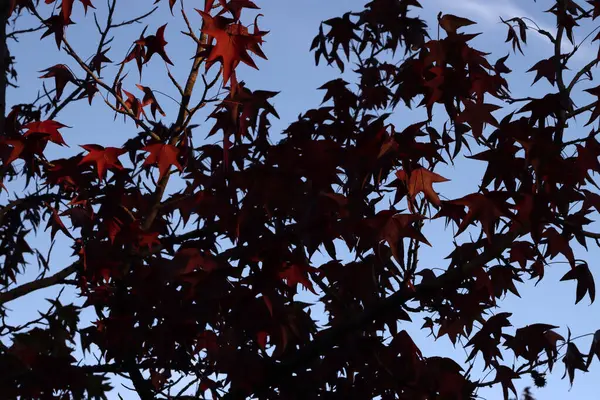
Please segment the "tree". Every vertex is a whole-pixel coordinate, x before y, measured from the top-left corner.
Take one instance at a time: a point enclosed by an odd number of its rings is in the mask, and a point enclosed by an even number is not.
[[[597,57],[568,77],[567,65],[580,47],[564,53],[563,41],[575,43],[574,28],[600,15],[599,1],[556,0],[550,10],[558,24],[552,33],[520,17],[504,20],[513,52],[521,52],[531,34],[544,36],[554,44],[555,54],[534,64],[535,81],[545,78],[553,87],[544,97],[513,98],[509,92],[507,56],[493,62],[471,44],[476,34],[463,32],[475,22],[451,14],[439,14],[436,39],[416,12],[421,5],[417,0],[372,0],[361,10],[324,21],[312,43],[315,60],[340,70],[340,77],[323,84],[324,105],[301,114],[276,144],[269,139],[270,120],[279,117],[271,101],[278,93],[251,88],[236,75],[240,62],[257,69],[267,31],[260,30],[258,13],[250,25],[246,16],[259,8],[250,0],[208,0],[196,11],[179,1],[162,2],[121,23],[116,17],[117,1],[79,0],[12,0],[2,2],[2,108],[0,151],[4,204],[0,210],[0,336],[0,392],[7,398],[106,398],[113,377],[126,378],[140,398],[259,398],[470,399],[483,387],[500,386],[505,399],[518,393],[512,381],[528,374],[539,387],[560,360],[573,383],[575,370],[586,371],[600,352],[600,333],[596,332],[589,352],[580,352],[579,336],[560,335],[551,321],[512,328],[510,313],[496,310],[503,298],[526,281],[543,280],[545,267],[556,257],[567,260],[563,280],[576,282],[576,301],[596,298],[591,268],[572,248],[597,244],[600,234],[587,229],[600,207],[593,172],[600,172],[598,130],[582,133],[567,129],[576,116],[591,112],[587,126],[599,117],[598,87],[584,89],[595,98],[587,105],[577,107],[572,100],[574,89],[591,76]],[[63,133],[70,128],[58,121],[65,111],[84,101],[123,116],[139,131],[118,147],[100,141],[71,148],[68,157],[48,159],[49,144],[67,146]],[[38,32],[44,45],[55,45],[58,62],[42,71],[43,92],[28,104],[7,104],[7,89],[16,90],[16,64],[7,41]],[[194,45],[189,75],[179,81],[168,68],[189,61],[170,58],[166,32],[177,28],[164,22],[145,27],[135,39],[114,35],[167,11],[181,14],[183,33]],[[484,172],[478,191],[451,200],[439,195],[453,178],[436,173],[435,168],[468,157],[481,162]],[[455,247],[442,271],[419,265],[419,253],[430,244],[423,231],[441,219],[455,231]],[[466,348],[466,361],[431,355],[418,348],[402,323],[425,315],[423,329]],[[7,317],[9,303],[50,287],[76,291],[81,299],[50,298],[41,305],[38,319],[14,326]],[[73,263],[60,266],[31,242],[50,229],[50,241],[72,247]],[[96,24],[99,36],[93,49],[75,49],[68,34],[74,24]],[[414,107],[426,111],[425,120],[398,129],[388,120],[393,113]],[[308,290],[325,311],[327,326],[318,326],[310,304],[298,298],[299,288]],[[166,89],[142,85],[149,68],[165,75]],[[169,116],[156,98],[165,91],[178,102],[177,111]],[[24,283],[19,277],[36,259],[41,269],[38,278]],[[341,75],[355,64],[356,91]],[[199,130],[220,141],[195,146]],[[198,116],[209,107],[210,129],[197,125]],[[127,42],[130,49],[121,55],[109,47]],[[338,253],[345,246],[355,260],[343,261]],[[315,265],[315,252],[326,254],[329,261]],[[476,372],[475,359],[495,378]],[[15,193],[16,183],[27,187]]]

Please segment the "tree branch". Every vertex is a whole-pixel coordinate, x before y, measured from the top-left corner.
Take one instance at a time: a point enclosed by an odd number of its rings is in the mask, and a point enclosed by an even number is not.
[[[0,5],[0,132],[4,132],[5,117],[6,111],[6,90],[8,81],[6,74],[8,55],[6,26],[8,21],[8,14],[10,5],[10,1],[3,1]]]
[[[51,276],[24,284],[4,292],[0,293],[0,305],[1,305],[38,290],[49,287],[62,282],[67,277],[77,270],[79,262],[78,261]]]

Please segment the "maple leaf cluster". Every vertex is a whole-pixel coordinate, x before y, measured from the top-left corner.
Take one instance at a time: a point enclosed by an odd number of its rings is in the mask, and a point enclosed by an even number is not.
[[[131,21],[113,21],[117,0],[109,0],[105,27],[94,21],[101,37],[92,55],[80,56],[69,39],[77,8],[83,6],[82,24],[91,24],[87,11],[101,6],[89,0],[47,0],[41,5],[28,0],[12,0],[3,23],[27,13],[41,25],[43,42],[52,35],[65,62],[46,68],[40,78],[54,80],[53,92],[30,104],[14,104],[3,117],[0,138],[0,183],[7,194],[21,178],[36,191],[11,199],[0,210],[0,337],[1,392],[11,398],[108,398],[111,375],[126,376],[141,399],[202,397],[209,390],[213,398],[475,399],[480,388],[499,385],[505,399],[517,392],[514,381],[528,374],[539,387],[560,359],[572,384],[577,370],[586,372],[600,353],[600,333],[595,332],[588,354],[580,352],[576,336],[558,334],[560,327],[541,321],[513,328],[510,312],[495,312],[508,294],[519,296],[519,286],[543,280],[546,268],[557,258],[566,260],[561,281],[573,281],[576,302],[595,299],[594,268],[574,252],[600,238],[588,228],[600,206],[594,172],[600,172],[598,130],[567,140],[569,119],[590,111],[589,126],[600,116],[598,87],[586,89],[594,101],[577,109],[570,94],[597,62],[593,60],[568,83],[564,73],[572,53],[562,54],[562,36],[573,42],[578,20],[600,16],[600,2],[558,1],[547,11],[557,19],[557,32],[536,31],[556,44],[555,53],[531,66],[535,85],[544,77],[554,90],[540,98],[514,98],[509,91],[508,55],[493,62],[473,45],[475,21],[441,12],[436,22],[441,35],[432,40],[427,24],[413,13],[422,6],[418,0],[371,0],[361,10],[323,21],[311,45],[317,65],[323,59],[343,72],[350,63],[356,64],[357,86],[337,76],[317,89],[324,92],[322,106],[302,112],[284,131],[280,142],[270,140],[271,119],[280,117],[271,101],[279,93],[253,88],[235,75],[240,62],[258,69],[257,58],[267,59],[261,47],[268,32],[258,29],[258,16],[250,26],[244,17],[260,8],[250,0],[208,0],[190,16],[181,3],[182,32],[194,42],[190,72],[183,84],[168,69],[183,62],[167,55],[166,23],[147,36],[147,26],[118,59],[109,45],[114,30],[140,22],[166,5],[174,18],[176,0],[161,4]],[[132,122],[139,132],[120,146],[89,143],[70,147],[74,154],[50,161],[48,146],[74,144],[58,113],[86,97],[90,106],[99,92],[108,108]],[[7,304],[35,291],[56,286],[75,288],[80,303],[64,304],[59,295],[39,318],[21,326],[9,325]],[[141,72],[160,57],[178,100],[174,114],[158,104],[155,88],[128,79],[128,67]],[[444,193],[454,179],[440,169],[457,161],[479,163],[483,176],[476,192],[449,199]],[[426,268],[418,261],[424,246],[433,246],[427,228],[440,225],[442,217],[455,245],[444,268]],[[422,330],[466,349],[465,361],[422,352],[408,333],[408,323],[423,318]],[[530,27],[517,17],[502,21],[508,28],[507,42],[522,53]],[[424,120],[399,129],[389,120],[399,108],[423,108]],[[57,271],[50,254],[55,243],[70,245],[72,263]],[[206,141],[196,147],[197,112],[211,104]],[[30,245],[42,221],[53,245],[46,254]],[[19,276],[36,259],[41,269],[38,279],[20,285]],[[94,353],[97,363],[77,359],[75,348]],[[301,290],[325,313],[320,320]],[[187,385],[177,396],[166,395],[181,381]],[[473,371],[476,359],[484,360],[482,376]],[[485,380],[486,370],[496,372],[493,380]],[[400,48],[404,51],[400,61],[392,61]],[[355,259],[343,260],[342,250]]]

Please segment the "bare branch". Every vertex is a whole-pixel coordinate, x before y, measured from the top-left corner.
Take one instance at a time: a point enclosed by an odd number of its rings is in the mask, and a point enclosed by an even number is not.
[[[76,262],[51,276],[24,284],[7,291],[0,293],[0,305],[1,305],[38,290],[49,287],[62,282],[67,277],[77,270],[79,262]]]
[[[597,64],[598,64],[599,60],[596,59],[591,61],[587,64],[580,70],[577,72],[569,84],[567,88],[567,92],[571,92],[571,91],[578,82],[581,77],[586,74],[590,72],[593,67]]]
[[[155,12],[158,8],[158,6],[155,6],[152,10],[140,16],[130,20],[115,24],[110,25],[110,28],[116,28],[141,22],[141,20],[149,16]]]
[[[12,40],[18,41],[17,36],[21,34],[27,33],[31,33],[39,31],[45,28],[45,26],[43,25],[37,26],[39,27],[12,31],[6,35],[7,40],[8,39],[14,39]]]

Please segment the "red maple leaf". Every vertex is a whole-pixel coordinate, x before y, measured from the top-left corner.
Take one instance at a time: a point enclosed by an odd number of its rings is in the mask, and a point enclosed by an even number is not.
[[[137,84],[135,85],[144,92],[144,96],[141,103],[141,107],[145,107],[146,105],[150,105],[153,118],[156,118],[156,110],[163,116],[167,116],[163,110],[158,103],[156,99],[152,90],[148,87]]]
[[[502,386],[503,396],[505,400],[508,400],[508,392],[509,388],[516,396],[517,394],[516,389],[511,381],[514,379],[519,379],[520,375],[515,372],[510,368],[502,365],[496,365],[496,376],[495,380],[499,382]]]
[[[53,160],[52,165],[47,168],[46,172],[46,176],[49,182],[53,184],[60,185],[62,184],[76,188],[83,185],[88,182],[83,177],[80,170],[77,167],[83,156],[76,156],[66,159],[61,159]]]
[[[217,15],[221,15],[226,12],[230,12],[236,21],[240,19],[241,12],[243,8],[254,9],[260,9],[256,4],[249,0],[230,0],[226,2],[225,0],[219,0],[220,3],[223,9]]]
[[[460,205],[469,207],[469,211],[459,226],[455,236],[457,236],[461,233],[472,223],[477,219],[481,222],[483,230],[490,241],[494,228],[495,224],[504,213],[499,208],[495,201],[480,193],[474,193],[455,200],[449,201],[450,204]]]
[[[469,101],[466,101],[464,110],[457,115],[456,122],[459,123],[468,123],[472,129],[473,135],[476,138],[480,138],[482,135],[483,128],[486,123],[496,127],[498,126],[498,121],[492,116],[491,112],[499,109],[500,107],[496,105]]]
[[[526,269],[527,261],[535,259],[536,253],[535,249],[531,243],[523,241],[515,241],[512,245],[510,251],[510,262],[518,262],[521,268]]]
[[[44,120],[46,121],[32,122],[27,124],[22,127],[28,131],[24,133],[24,137],[33,136],[39,136],[47,139],[54,143],[67,146],[62,136],[58,130],[59,129],[67,126],[55,121],[51,120]]]
[[[135,44],[145,46],[146,50],[144,60],[144,64],[148,63],[154,54],[158,54],[164,61],[171,65],[173,65],[172,61],[170,60],[165,51],[165,46],[169,43],[165,41],[164,34],[167,23],[158,28],[156,34],[141,38],[136,41]]]
[[[87,97],[89,105],[91,106],[94,95],[99,92],[97,85],[97,83],[93,81],[88,81],[83,84],[83,89],[81,93],[77,98],[79,100],[84,98]]]
[[[316,294],[313,287],[312,283],[309,279],[309,272],[313,271],[318,272],[319,270],[313,267],[306,265],[298,263],[293,263],[285,268],[284,270],[279,273],[280,278],[285,280],[288,286],[292,287],[296,292],[297,284],[299,283],[307,289]]]
[[[167,0],[169,1],[169,5],[171,13],[173,14],[173,10],[175,3],[176,5],[177,0]],[[160,2],[162,0],[155,0],[154,4],[156,4]]]
[[[441,28],[449,34],[456,34],[457,30],[462,27],[472,25],[476,23],[465,18],[456,16],[451,14],[446,14],[442,16],[440,11],[440,13],[438,16],[438,22]]]
[[[554,86],[556,79],[556,69],[555,56],[550,57],[550,58],[542,60],[538,62],[527,71],[528,72],[536,71],[536,76],[533,83],[534,85],[540,78],[545,77],[550,84]]]
[[[446,219],[445,224],[446,228],[451,220],[459,226],[461,220],[465,217],[466,213],[463,206],[450,203],[447,201],[441,201],[440,206],[440,210],[431,218],[434,219],[445,217]]]
[[[70,19],[66,20],[60,15],[53,15],[47,19],[43,21],[47,28],[47,30],[41,37],[42,39],[54,33],[56,44],[59,49],[64,37],[65,27],[74,23]]]
[[[402,170],[397,171],[396,174],[397,178],[405,184],[410,197],[409,208],[412,212],[416,201],[415,196],[419,193],[423,193],[426,199],[437,207],[441,205],[440,199],[437,193],[433,190],[432,183],[448,182],[449,180],[435,173],[423,168],[419,168],[411,171],[408,177],[406,171]]]
[[[146,48],[143,43],[144,38],[144,34],[146,30],[146,27],[140,35],[140,38],[134,42],[133,47],[125,58],[120,64],[125,64],[135,59],[141,78],[142,71],[142,67],[144,63],[144,60],[146,56]]]
[[[593,12],[592,19],[595,20],[599,15],[600,17],[600,0],[587,0],[588,3],[593,6]]]
[[[502,333],[502,328],[512,326],[508,319],[512,313],[502,312],[491,317],[484,323],[479,331],[473,335],[467,344],[467,346],[473,346],[473,349],[467,359],[467,362],[474,358],[477,353],[481,351],[485,364],[485,368],[488,368],[498,358],[502,359],[502,355],[500,351],[499,344]]]
[[[107,169],[113,169],[121,170],[124,168],[118,159],[118,157],[126,152],[125,149],[113,147],[105,147],[95,144],[81,145],[81,147],[89,152],[78,164],[79,165],[90,163],[95,163],[99,179],[104,179]]]
[[[0,138],[0,143],[8,145],[12,148],[8,154],[3,154],[4,163],[9,164],[18,158],[20,158],[26,161],[30,161],[33,157],[34,154],[41,157],[48,141],[44,140],[34,137],[17,137],[14,139],[10,139]]]
[[[596,330],[594,334],[590,349],[587,356],[588,358],[586,363],[586,367],[589,368],[593,359],[594,355],[600,360],[600,330]]]
[[[208,272],[210,272],[218,268],[218,265],[213,256],[212,256],[207,252],[194,247],[185,247],[178,249],[174,259],[180,269],[180,274],[188,274],[193,272],[198,269]]]
[[[63,92],[64,88],[68,82],[74,82],[75,78],[68,67],[63,64],[58,64],[46,69],[39,72],[47,72],[39,78],[48,78],[55,77],[56,97],[55,95],[56,100],[59,100]]]
[[[202,11],[196,10],[202,17],[204,21],[204,25],[202,32],[216,39],[216,44],[209,50],[206,61],[206,71],[218,60],[223,64],[223,85],[228,82],[239,62],[242,62],[251,67],[258,69],[258,68],[248,53],[248,51],[252,51],[260,57],[267,59],[258,46],[262,41],[262,38],[267,32],[260,32],[257,34],[249,34],[247,28],[240,23],[230,23],[231,20],[223,17],[213,17]]]
[[[565,375],[568,373],[571,385],[573,384],[575,372],[576,369],[586,372],[588,371],[583,355],[577,347],[575,343],[569,341],[567,344],[567,349],[565,354],[563,358],[563,362],[565,365]]]
[[[131,93],[125,90],[122,91],[127,95],[127,99],[124,102],[127,107],[134,115],[136,119],[139,120],[142,114],[146,115],[143,109],[142,102],[136,97]],[[136,126],[139,126],[138,120],[136,122]],[[119,103],[119,109],[123,107]]]
[[[327,39],[332,42],[332,53],[337,53],[337,49],[341,45],[348,60],[350,49],[350,43],[353,41],[361,41],[355,31],[359,29],[357,24],[350,20],[351,13],[347,12],[341,17],[329,19],[323,22],[326,25],[330,26],[330,30],[326,35]]]
[[[572,280],[577,280],[576,299],[576,304],[583,299],[586,293],[589,294],[590,299],[592,304],[595,299],[595,285],[594,278],[588,267],[587,262],[579,265],[572,269],[564,275],[561,279],[561,281]]]
[[[143,230],[138,219],[129,223],[127,235],[128,234],[129,238],[137,248],[141,248],[146,247],[149,249],[156,245],[160,245],[160,240],[158,239],[159,233],[157,232],[148,232]]]
[[[594,87],[586,89],[584,91],[591,94],[592,95],[596,96],[597,100],[594,104],[594,108],[590,117],[590,118],[586,124],[586,126],[590,124],[597,119],[600,114],[600,85]]]
[[[19,15],[22,9],[22,8],[26,8],[30,10],[34,10],[34,5],[32,1],[33,0],[10,0],[9,3],[9,8],[8,17],[12,16],[12,14],[18,7],[18,11]]]
[[[367,221],[368,225],[375,229],[378,235],[378,240],[385,240],[390,247],[393,256],[399,263],[403,263],[403,252],[404,246],[402,240],[404,238],[411,238],[431,246],[425,237],[419,230],[412,226],[414,222],[422,221],[426,217],[416,214],[397,214],[392,210],[382,210],[372,219]]]
[[[99,52],[93,56],[92,60],[90,62],[90,69],[95,70],[99,76],[102,68],[102,63],[109,63],[113,62],[106,56],[106,53],[111,49],[109,48],[105,50],[100,52]]]
[[[46,203],[47,207],[51,210],[51,216],[49,220],[47,225],[46,230],[51,226],[51,239],[55,239],[54,238],[58,229],[70,238],[73,239],[72,235],[69,232],[62,221],[56,210]]]
[[[553,228],[548,228],[542,236],[547,239],[547,245],[546,249],[545,256],[550,256],[550,259],[552,259],[561,253],[566,257],[570,264],[573,269],[575,266],[575,261],[574,254],[569,244],[568,239],[560,234]]]
[[[61,10],[64,22],[70,21],[70,15],[71,17],[73,5],[75,0],[61,0]],[[89,7],[96,9],[91,2],[91,0],[80,0],[84,7],[84,12],[86,15]],[[45,3],[48,4],[55,2],[55,0],[45,0]]]
[[[155,143],[144,147],[140,150],[146,151],[150,153],[146,159],[143,165],[150,165],[157,164],[159,168],[159,181],[170,169],[171,165],[173,165],[183,172],[183,167],[179,164],[178,158],[180,154],[180,150],[176,147],[170,144]]]

